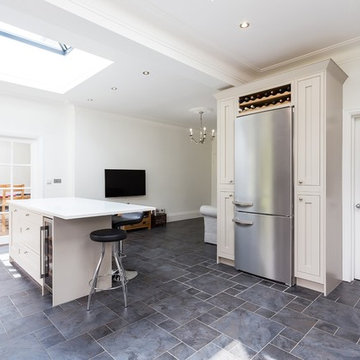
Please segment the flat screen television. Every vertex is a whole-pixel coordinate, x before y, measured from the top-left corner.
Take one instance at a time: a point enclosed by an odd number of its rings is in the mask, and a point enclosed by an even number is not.
[[[116,169],[105,169],[105,198],[111,197],[136,196],[146,195],[146,179],[145,170],[138,170]]]

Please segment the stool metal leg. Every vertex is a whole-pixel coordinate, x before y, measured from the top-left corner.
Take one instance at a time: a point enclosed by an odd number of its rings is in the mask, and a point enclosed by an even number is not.
[[[105,243],[102,243],[102,252],[98,263],[95,270],[92,281],[91,289],[88,298],[87,309],[89,312],[90,308],[90,305],[92,296],[96,291],[96,289],[99,271],[104,257],[105,251]]]
[[[127,284],[126,273],[122,263],[122,259],[123,255],[120,249],[121,249],[121,242],[116,242],[118,243],[114,243],[113,252],[114,259],[119,272],[120,280],[122,284],[123,293],[124,299],[124,306],[126,309],[127,305]]]

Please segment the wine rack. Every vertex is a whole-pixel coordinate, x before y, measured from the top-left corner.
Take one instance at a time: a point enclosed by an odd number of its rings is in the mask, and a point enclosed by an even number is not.
[[[241,114],[276,107],[291,103],[291,84],[286,84],[288,85],[281,86],[251,94],[239,97],[239,113]]]

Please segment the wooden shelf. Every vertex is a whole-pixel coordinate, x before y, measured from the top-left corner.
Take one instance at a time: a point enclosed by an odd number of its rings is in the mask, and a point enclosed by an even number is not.
[[[287,107],[291,105],[291,101],[287,101],[280,104],[277,104],[265,106],[261,108],[244,110],[243,111],[239,111],[239,115],[237,116],[247,115],[250,113],[257,113],[262,112],[273,109],[274,108],[280,108]]]
[[[240,106],[242,107],[251,105],[255,105],[264,102],[266,102],[282,98],[283,97],[291,96],[291,92],[290,92],[287,91],[283,93],[270,96],[261,98],[260,99],[256,99],[246,102],[241,103]]]

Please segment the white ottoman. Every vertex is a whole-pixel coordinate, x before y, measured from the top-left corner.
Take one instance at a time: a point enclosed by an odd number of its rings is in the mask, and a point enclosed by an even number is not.
[[[204,219],[204,242],[206,243],[217,244],[217,208],[212,206],[206,205],[204,205],[200,207],[200,213],[203,215]]]

